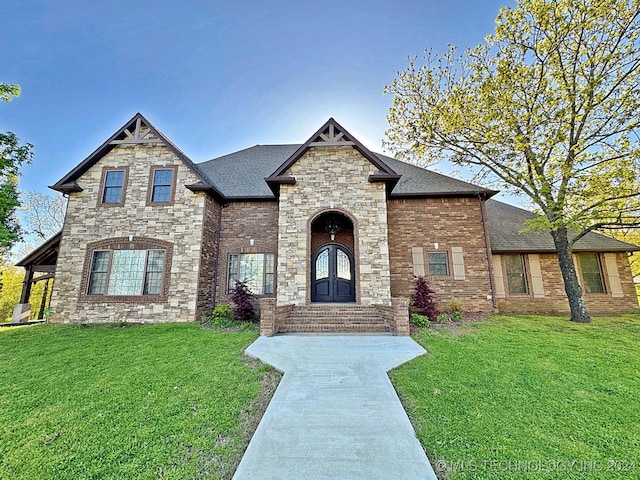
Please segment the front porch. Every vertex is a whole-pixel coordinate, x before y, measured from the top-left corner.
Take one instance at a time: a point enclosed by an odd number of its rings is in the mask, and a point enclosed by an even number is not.
[[[306,305],[294,305],[276,306],[276,300],[272,298],[260,298],[261,317],[260,324],[260,335],[270,336],[280,333],[299,333],[368,334],[409,336],[409,317],[408,310],[409,300],[405,298],[392,298],[392,306],[382,305],[361,305],[350,303],[314,303]]]

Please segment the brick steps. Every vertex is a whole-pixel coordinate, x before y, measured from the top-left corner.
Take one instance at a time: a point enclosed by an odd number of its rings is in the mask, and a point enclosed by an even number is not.
[[[323,305],[295,306],[284,321],[278,327],[278,333],[367,333],[390,334],[391,330],[377,311],[375,307],[352,305]]]

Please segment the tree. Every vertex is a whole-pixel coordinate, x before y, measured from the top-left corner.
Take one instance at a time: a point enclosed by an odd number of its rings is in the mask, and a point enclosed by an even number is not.
[[[0,249],[4,250],[9,248],[21,238],[21,229],[15,217],[15,211],[20,205],[17,188],[17,180],[21,166],[31,161],[33,148],[31,144],[20,145],[19,140],[15,134],[9,132],[0,134]],[[20,86],[0,83],[0,100],[7,102],[20,94]]]
[[[502,7],[496,21],[496,32],[486,38],[486,43],[458,54],[452,46],[444,56],[426,51],[424,64],[417,66],[415,57],[384,92],[395,95],[389,115],[388,145],[402,157],[427,164],[443,159],[476,169],[484,179],[497,181],[510,191],[527,197],[541,213],[540,218],[528,224],[526,228],[547,230],[553,238],[571,311],[571,320],[581,322],[590,321],[571,255],[574,244],[587,233],[597,229],[617,229],[640,225],[640,150],[638,146],[640,119],[640,81],[639,0],[518,0],[514,8]]]
[[[60,195],[51,195],[38,192],[28,192],[23,196],[21,209],[23,212],[23,229],[29,234],[35,235],[39,241],[48,239],[60,231],[63,226],[66,207],[66,199]]]

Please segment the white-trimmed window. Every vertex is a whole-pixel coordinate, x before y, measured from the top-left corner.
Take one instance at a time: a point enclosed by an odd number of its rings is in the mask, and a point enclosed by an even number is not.
[[[228,292],[231,293],[235,289],[236,281],[241,281],[246,283],[253,294],[260,295],[272,295],[274,292],[274,254],[260,253],[255,254],[230,254],[228,268]]]
[[[152,250],[94,250],[88,282],[87,295],[126,296],[160,295],[163,288],[166,250],[154,249]]]

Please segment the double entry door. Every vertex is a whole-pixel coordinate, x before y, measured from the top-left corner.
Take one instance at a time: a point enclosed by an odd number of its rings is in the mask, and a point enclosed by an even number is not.
[[[312,258],[312,285],[311,302],[335,302],[344,303],[355,302],[355,276],[353,255],[347,248],[336,244],[328,244],[318,249]]]

